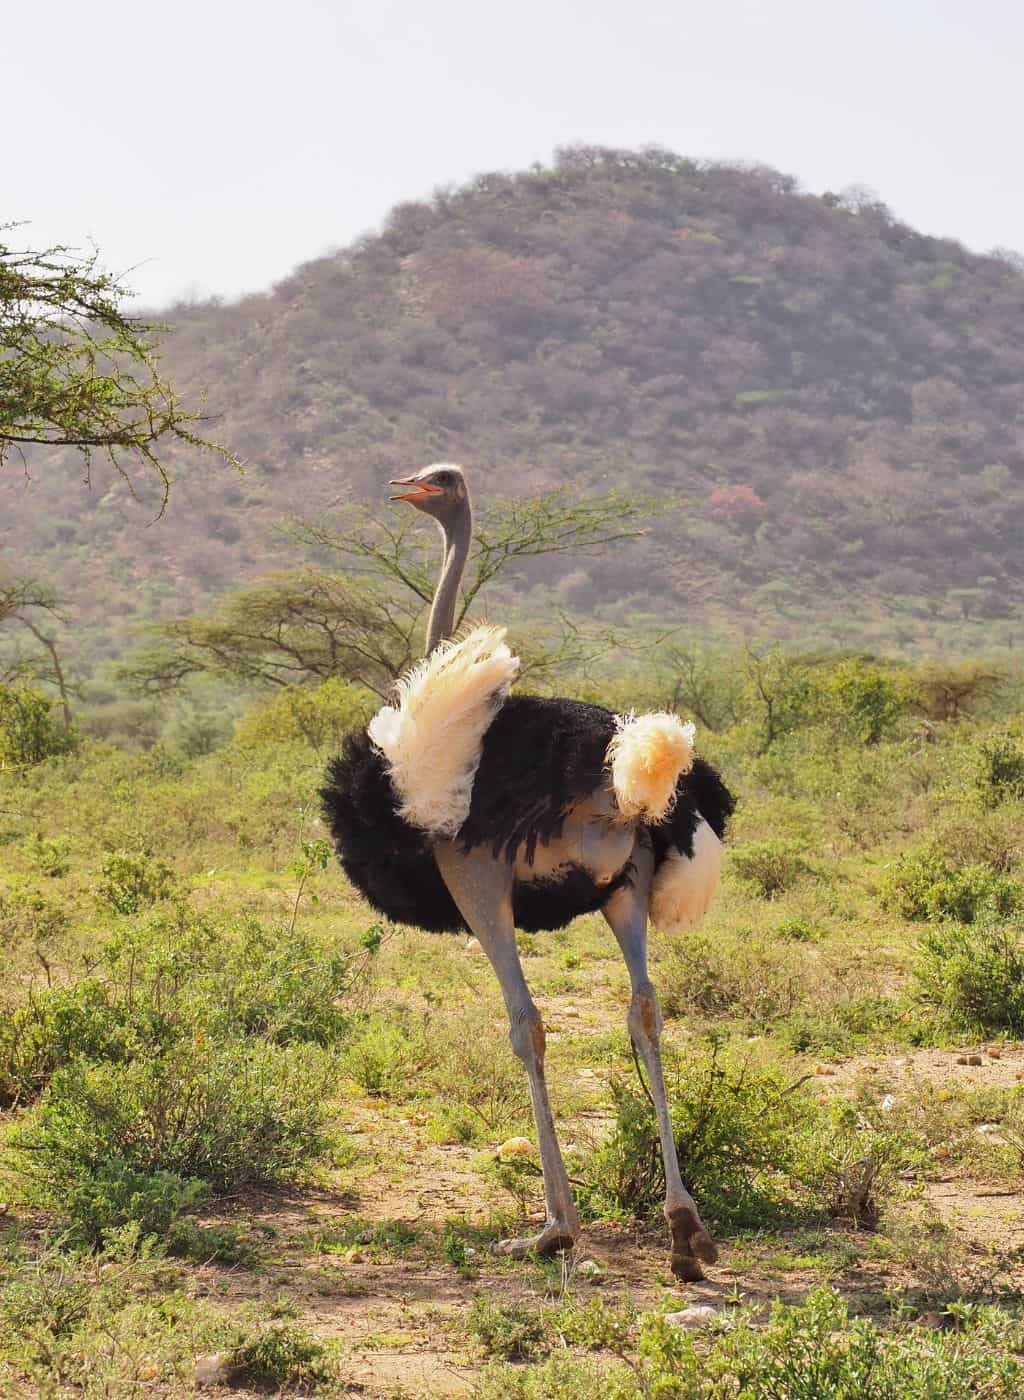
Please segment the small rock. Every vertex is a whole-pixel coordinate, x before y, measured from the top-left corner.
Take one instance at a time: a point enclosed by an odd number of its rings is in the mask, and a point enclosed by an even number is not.
[[[562,1016],[570,1018],[578,1018],[580,1015],[579,1009],[574,1006],[568,1006],[562,1009]]]
[[[672,1325],[688,1331],[695,1331],[707,1326],[718,1317],[718,1309],[708,1305],[696,1305],[683,1310],[665,1315],[665,1321]]]
[[[364,1263],[366,1257],[362,1250],[355,1248],[351,1248],[347,1254],[347,1260],[351,1263]]]
[[[464,949],[466,953],[474,955],[479,954],[483,954],[483,948],[478,938],[472,936],[467,939]]]
[[[895,1105],[895,1097],[891,1094],[885,1094],[878,1105],[883,1112],[890,1112]]]
[[[200,1357],[196,1361],[194,1369],[194,1383],[197,1388],[213,1387],[228,1384],[234,1370],[228,1354],[218,1353]]]
[[[990,1058],[997,1060],[1002,1058],[1002,1051],[1000,1047],[996,1046],[991,1046],[986,1049],[986,1055]]]
[[[816,1064],[814,1070],[815,1075],[822,1076],[834,1076],[836,1072],[834,1068],[828,1065],[822,1064]]]
[[[534,1151],[532,1143],[524,1137],[516,1137],[507,1140],[498,1147],[497,1154],[499,1160],[506,1161],[519,1157],[533,1155]]]
[[[576,1268],[576,1272],[579,1277],[591,1283],[599,1282],[603,1276],[603,1272],[599,1263],[595,1260],[588,1258],[579,1262]]]
[[[976,1127],[975,1132],[978,1135],[988,1135],[998,1132],[999,1125],[994,1123],[982,1123]]]
[[[981,1066],[983,1062],[981,1055],[976,1053],[964,1054],[957,1057],[956,1062],[959,1065],[974,1066]]]

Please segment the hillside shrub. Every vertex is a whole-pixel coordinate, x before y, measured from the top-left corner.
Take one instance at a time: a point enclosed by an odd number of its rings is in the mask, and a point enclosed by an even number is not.
[[[137,851],[123,850],[111,853],[103,861],[97,892],[98,898],[117,914],[132,915],[161,900],[172,898],[177,891],[177,880],[171,868],[146,848]]]
[[[730,853],[730,863],[735,873],[765,899],[771,899],[789,889],[809,871],[809,866],[797,847],[789,842],[777,840],[757,840],[735,846]]]
[[[298,740],[317,750],[338,749],[346,734],[365,725],[379,703],[364,687],[333,677],[315,688],[296,686],[288,687],[271,700],[262,703],[247,712],[239,721],[234,736],[236,747],[251,749],[274,747]]]
[[[0,683],[0,767],[30,767],[50,757],[66,753],[74,748],[76,741],[74,733],[66,727],[54,702],[42,693],[28,686],[11,686]]]
[[[814,700],[822,718],[850,736],[866,744],[876,744],[893,732],[902,716],[909,710],[909,692],[898,676],[860,657],[850,657],[825,670],[821,676],[815,678]]]
[[[948,854],[931,840],[899,857],[886,873],[882,883],[882,905],[910,920],[921,921],[949,918],[968,924],[986,914],[1007,915],[1019,908],[1024,900],[1024,891],[1019,882],[985,864],[972,864],[957,868]]]
[[[1024,801],[1024,734],[1005,729],[982,735],[975,744],[973,750],[974,765],[973,785],[983,806],[993,809],[1005,801]]]
[[[986,923],[976,925],[946,924],[928,931],[921,940],[913,972],[920,998],[934,1006],[956,1027],[970,1031],[1024,1033],[1024,938],[1020,927]]]

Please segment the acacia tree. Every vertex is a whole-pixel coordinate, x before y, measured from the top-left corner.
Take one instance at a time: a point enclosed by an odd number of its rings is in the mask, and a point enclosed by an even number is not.
[[[5,240],[17,225],[0,225],[0,466],[14,453],[34,444],[77,451],[89,482],[93,453],[102,451],[114,469],[132,485],[127,467],[141,462],[159,482],[162,511],[167,501],[171,477],[157,449],[174,442],[217,451],[230,460],[230,453],[198,435],[202,416],[186,408],[172,385],[160,373],[155,336],[167,327],[128,316],[122,307],[129,290],[116,278],[100,269],[98,252],[83,255],[65,246],[36,250],[11,247]]]
[[[22,579],[10,581],[0,580],[0,626],[11,622],[29,634],[36,644],[27,654],[15,645],[7,655],[0,657],[0,683],[8,684],[28,678],[45,681],[54,685],[59,692],[65,728],[70,728],[71,722],[69,687],[55,637],[46,627],[46,620],[64,622],[57,599],[50,590],[33,580]]]
[[[151,693],[169,692],[193,675],[204,674],[274,686],[319,682],[335,676],[359,682],[383,697],[420,652],[424,621],[433,593],[437,567],[435,539],[410,512],[380,515],[356,505],[327,519],[293,525],[290,532],[324,561],[336,560],[344,571],[313,568],[274,577],[229,595],[214,613],[158,625],[152,629],[153,642],[127,663],[120,673],[134,688]],[[585,553],[640,535],[639,520],[647,509],[642,502],[615,495],[577,501],[554,492],[540,498],[497,503],[484,512],[476,532],[456,622],[460,627],[486,584],[515,579],[517,565],[527,559],[570,552]],[[582,626],[558,612],[523,640],[523,669],[536,679],[569,665],[579,667],[607,652],[612,640],[608,629]]]

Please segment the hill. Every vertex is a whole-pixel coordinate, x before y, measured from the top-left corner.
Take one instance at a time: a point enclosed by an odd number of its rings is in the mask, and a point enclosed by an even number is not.
[[[115,479],[81,490],[47,462],[26,482],[15,465],[0,479],[6,568],[43,574],[69,600],[102,652],[120,651],[136,621],[196,610],[232,584],[299,560],[275,528],[288,514],[312,514],[351,494],[379,497],[382,478],[432,459],[463,460],[485,494],[524,494],[565,483],[653,492],[666,499],[648,547],[591,561],[558,582],[570,605],[669,612],[794,636],[938,645],[958,627],[973,647],[1014,641],[1024,593],[1019,567],[1024,500],[1024,277],[1014,255],[976,256],[955,242],[918,235],[867,195],[810,197],[774,170],[704,165],[665,152],[562,151],[552,168],[488,176],[392,211],[381,232],[301,269],[264,296],[170,308],[164,367],[182,387],[205,394],[216,434],[250,463],[243,477],[217,463],[178,458],[171,508],[160,522]]]

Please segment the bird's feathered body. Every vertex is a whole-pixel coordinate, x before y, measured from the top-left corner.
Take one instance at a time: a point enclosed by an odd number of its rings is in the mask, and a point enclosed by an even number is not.
[[[480,845],[516,865],[514,911],[517,926],[525,930],[559,929],[579,914],[596,911],[629,876],[629,841],[609,808],[582,813],[590,845],[574,840],[565,852],[556,847],[574,816],[609,788],[608,752],[617,734],[616,716],[602,707],[570,700],[511,695],[502,703],[483,734],[480,757],[473,776],[468,814],[452,836],[467,849]],[[466,927],[432,857],[433,836],[400,815],[404,799],[395,789],[387,759],[366,733],[348,736],[342,754],[331,763],[322,796],[325,816],[346,874],[370,903],[388,918],[433,931],[454,931]],[[676,857],[693,860],[695,836],[702,818],[720,841],[733,801],[714,769],[698,758],[676,784],[674,805],[666,819],[654,825],[631,819],[628,832],[642,826],[649,830],[659,868]],[[603,844],[626,853],[615,870],[601,860]],[[544,859],[555,847],[555,863]]]

